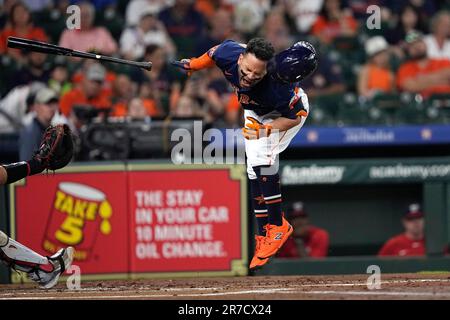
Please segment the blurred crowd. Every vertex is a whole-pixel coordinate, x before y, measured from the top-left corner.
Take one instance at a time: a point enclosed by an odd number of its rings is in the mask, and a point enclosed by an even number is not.
[[[169,117],[200,118],[213,127],[239,127],[241,119],[239,105],[232,89],[217,68],[199,72],[189,77],[172,68],[168,62],[174,59],[198,56],[226,39],[233,39],[244,43],[254,36],[266,37],[279,52],[299,40],[310,40],[320,52],[320,65],[315,74],[301,84],[314,105],[311,123],[318,124],[336,123],[336,115],[345,124],[350,120],[364,124],[366,114],[372,114],[362,107],[377,103],[388,106],[423,102],[433,98],[450,96],[450,1],[424,0],[314,0],[130,0],[95,0],[89,1],[49,0],[2,0],[0,10],[0,128],[0,132],[12,132],[39,119],[36,95],[43,86],[54,90],[59,107],[55,107],[53,121],[69,123],[75,131],[90,117],[163,118]],[[100,64],[94,61],[29,52],[8,48],[6,42],[9,35],[44,41],[77,50],[95,52],[127,59],[153,62],[152,72],[117,64]],[[80,9],[80,30],[71,30],[66,27],[72,13],[66,9],[76,3]],[[372,19],[367,11],[368,5],[378,5],[380,15]],[[379,23],[374,29],[369,21]]]

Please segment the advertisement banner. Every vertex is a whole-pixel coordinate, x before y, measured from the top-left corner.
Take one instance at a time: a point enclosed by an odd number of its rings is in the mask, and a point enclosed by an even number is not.
[[[244,166],[235,166],[238,171],[233,177],[233,168],[211,168],[188,166],[180,167],[174,170],[174,166],[157,168],[151,167],[148,171],[143,168],[133,167],[129,173],[130,239],[131,273],[160,273],[164,272],[179,273],[230,272],[236,274],[247,274],[246,258],[247,226],[243,225],[247,213],[242,200],[245,190],[241,190]]]
[[[157,164],[101,165],[90,164],[89,166],[70,166],[53,174],[42,174],[26,178],[10,186],[10,214],[11,236],[42,255],[49,256],[64,247],[73,246],[75,250],[74,266],[79,267],[83,279],[115,279],[163,276],[218,275],[246,275],[248,271],[247,233],[248,229],[247,222],[248,217],[245,166],[227,165],[213,167],[162,165]],[[22,282],[21,274],[13,273],[11,277],[12,282]]]
[[[308,127],[302,128],[301,133],[297,135],[291,142],[290,147],[306,147],[343,146],[366,146],[401,145],[416,144],[414,145],[427,144],[441,144],[450,142],[450,126],[446,125],[425,125],[423,126],[410,125],[406,126],[400,126],[390,127],[386,126],[360,127],[325,128],[319,127]]]
[[[293,161],[281,162],[280,168],[281,178],[283,185],[300,185],[323,184],[355,184],[378,183],[398,183],[417,182],[421,183],[427,181],[450,181],[450,159],[445,157],[438,158],[408,159],[371,159],[312,161]]]
[[[79,172],[51,174],[47,176],[43,174],[27,178],[11,187],[11,224],[12,236],[22,243],[44,255],[52,255],[62,247],[73,246],[75,250],[74,260],[73,264],[79,266],[82,275],[97,274],[120,274],[128,272],[127,245],[128,241],[127,192],[127,174],[123,171],[116,172]]]
[[[387,126],[347,127],[324,127],[306,126],[294,137],[289,145],[289,148],[320,147],[335,147],[339,146],[346,147],[375,146],[414,145],[433,144],[446,144],[450,143],[450,125],[431,125],[408,125],[391,127]],[[236,147],[240,148],[244,147],[244,137],[238,133],[239,129],[235,129],[235,135],[231,135],[232,139],[227,139],[226,144],[227,148],[232,148]],[[214,140],[213,145],[217,147],[221,147],[225,144],[220,140]],[[223,136],[228,138],[228,136],[223,128]]]

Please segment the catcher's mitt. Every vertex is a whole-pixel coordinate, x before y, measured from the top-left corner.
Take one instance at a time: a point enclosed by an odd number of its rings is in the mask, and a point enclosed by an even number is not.
[[[55,126],[49,126],[46,130],[39,149],[34,158],[40,162],[44,169],[51,170],[56,170],[64,167],[71,161],[73,154],[73,137],[70,128],[65,124],[60,124]]]

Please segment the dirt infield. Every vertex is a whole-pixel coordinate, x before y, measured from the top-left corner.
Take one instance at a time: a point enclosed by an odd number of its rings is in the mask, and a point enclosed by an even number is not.
[[[367,285],[367,275],[323,276],[267,276],[220,278],[159,279],[140,280],[104,281],[82,282],[80,291],[70,291],[65,288],[65,284],[61,283],[55,288],[47,291],[35,288],[32,284],[14,285],[0,285],[0,300],[5,299],[9,300],[26,299],[32,300],[39,299],[90,299],[187,299],[194,300],[215,299],[232,300],[249,299],[256,300],[265,299],[356,299],[439,299],[450,300],[450,273],[440,274],[386,274],[381,277],[381,290],[368,290]]]

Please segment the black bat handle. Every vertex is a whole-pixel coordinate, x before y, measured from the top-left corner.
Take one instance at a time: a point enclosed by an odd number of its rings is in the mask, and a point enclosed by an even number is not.
[[[141,62],[126,60],[114,57],[101,55],[101,54],[90,53],[73,50],[71,53],[72,56],[84,58],[95,59],[101,61],[111,62],[139,67],[149,71],[152,69],[152,63],[150,62]]]

